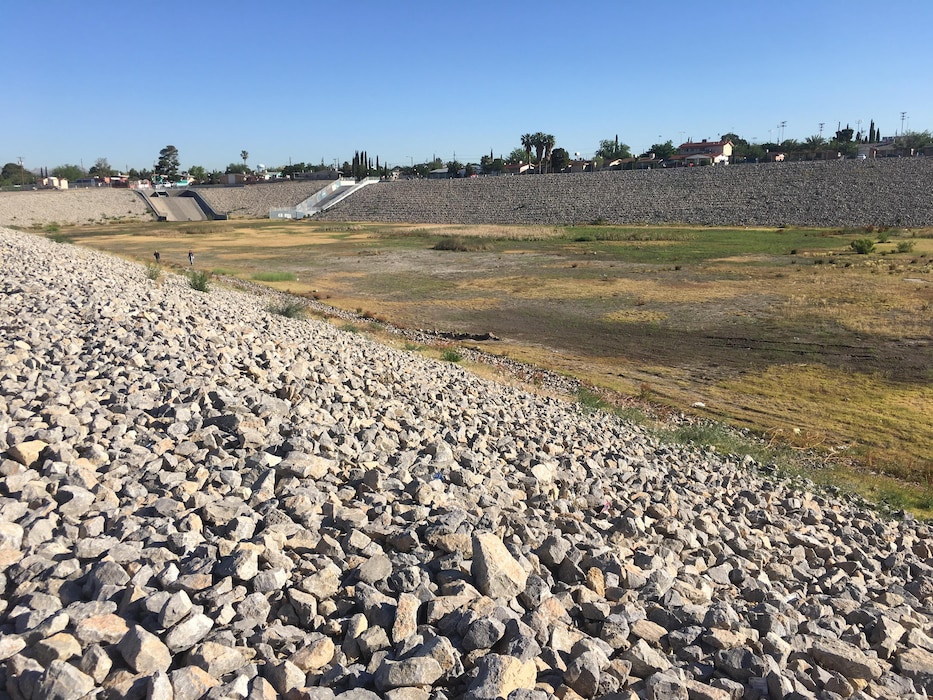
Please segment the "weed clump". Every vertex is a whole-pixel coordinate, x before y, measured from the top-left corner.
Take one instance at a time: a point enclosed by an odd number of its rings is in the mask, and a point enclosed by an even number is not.
[[[295,319],[303,318],[306,314],[306,309],[305,305],[298,301],[290,300],[279,303],[270,304],[266,309],[271,313],[288,318]]]
[[[443,251],[466,252],[482,250],[482,246],[477,244],[470,244],[464,237],[458,236],[446,236],[438,240],[433,247],[434,250]]]
[[[157,263],[148,263],[146,267],[146,272],[145,272],[147,279],[151,280],[156,281],[160,279],[163,271],[161,266]]]
[[[872,252],[875,247],[875,242],[870,238],[864,237],[866,238],[861,238],[851,241],[850,246],[857,254],[866,255]]]
[[[188,273],[188,282],[190,287],[195,290],[201,292],[208,292],[210,285],[210,273],[206,271],[193,270]]]

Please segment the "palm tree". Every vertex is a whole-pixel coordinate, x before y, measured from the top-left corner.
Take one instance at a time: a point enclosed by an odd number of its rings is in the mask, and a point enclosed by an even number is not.
[[[547,172],[550,166],[551,156],[553,150],[556,142],[554,136],[550,134],[544,134],[543,142],[545,153],[545,168],[544,172]]]
[[[246,166],[249,155],[248,151],[244,150],[241,150],[240,156],[244,163]]]
[[[532,144],[534,147],[536,152],[537,172],[540,172],[540,168],[545,148],[545,143],[546,135],[542,132],[536,132],[532,137]]]
[[[531,151],[534,146],[534,135],[527,133],[520,137],[521,144],[525,151],[526,155],[526,163],[530,163],[531,159]]]

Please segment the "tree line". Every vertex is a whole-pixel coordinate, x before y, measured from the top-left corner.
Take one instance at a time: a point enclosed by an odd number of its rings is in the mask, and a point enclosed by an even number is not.
[[[562,172],[570,166],[573,159],[566,149],[557,147],[555,135],[539,132],[520,134],[519,145],[506,156],[483,155],[478,164],[462,163],[454,159],[446,162],[439,158],[421,163],[398,167],[404,176],[427,178],[432,172],[446,168],[448,177],[501,173],[508,165],[531,164],[538,173]],[[856,131],[847,124],[843,129],[840,124],[834,134],[825,138],[819,133],[802,140],[786,139],[779,142],[752,142],[734,133],[725,133],[719,139],[733,142],[733,162],[766,160],[773,153],[813,153],[832,150],[846,157],[853,157],[862,143],[877,143],[883,140],[882,131],[872,119],[867,131]],[[389,166],[377,155],[374,160],[365,149],[354,151],[353,160],[330,164],[292,163],[272,169],[285,177],[292,177],[299,173],[336,169],[345,177],[360,179],[367,177],[389,177]],[[176,182],[182,174],[178,148],[168,145],[159,152],[154,168],[130,169],[124,174],[131,180],[157,179],[168,182]],[[39,173],[71,181],[89,177],[104,178],[119,174],[102,156],[89,168],[67,163]],[[224,175],[232,173],[252,174],[253,170],[248,165],[249,151],[241,150],[239,162],[231,162],[224,171],[207,169],[198,165],[189,166],[185,174],[195,182],[209,184],[222,182]],[[592,162],[597,168],[606,162],[636,157],[629,146],[615,137],[601,140],[593,154]],[[7,188],[19,186],[27,187],[36,184],[37,175],[19,162],[8,162],[0,170],[0,186]],[[933,147],[933,135],[928,131],[905,131],[894,138],[896,145],[916,150]],[[670,140],[653,144],[638,157],[652,156],[663,161],[677,153],[678,147]]]

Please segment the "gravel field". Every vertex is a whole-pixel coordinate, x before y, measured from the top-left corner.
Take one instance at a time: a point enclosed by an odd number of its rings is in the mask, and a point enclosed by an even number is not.
[[[174,274],[150,281],[141,265],[23,233],[0,228],[0,587],[0,686],[9,698],[266,698],[434,700],[461,698],[528,700],[591,698],[722,700],[745,698],[918,699],[933,693],[933,536],[930,526],[910,519],[884,520],[854,503],[779,480],[754,461],[663,444],[635,424],[476,378],[454,364],[429,361],[319,322],[283,318],[266,310],[274,298],[217,287],[199,294]]]

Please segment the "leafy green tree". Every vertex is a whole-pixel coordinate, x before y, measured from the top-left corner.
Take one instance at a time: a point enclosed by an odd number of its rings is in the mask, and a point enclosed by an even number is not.
[[[65,179],[72,182],[85,176],[85,171],[80,166],[71,164],[64,164],[54,168],[51,172],[51,175],[60,179]]]
[[[598,157],[607,160],[613,160],[632,157],[630,150],[628,145],[619,142],[618,135],[613,139],[609,139],[601,140],[599,146],[593,157]]]
[[[9,162],[0,169],[0,185],[5,186],[17,186],[34,184],[36,180],[36,176],[25,168],[25,166],[18,163]]]
[[[498,173],[503,171],[505,163],[502,158],[494,158],[491,153],[489,156],[483,156],[481,159],[480,164],[482,168],[482,172],[486,174]]]
[[[835,140],[840,143],[848,143],[852,141],[854,134],[854,130],[847,125],[845,129],[838,130],[835,134]]]
[[[177,180],[180,165],[178,149],[172,145],[168,145],[159,152],[159,158],[155,169],[155,173],[164,177],[171,181]]]
[[[933,136],[930,131],[917,132],[915,131],[907,131],[897,138],[897,143],[903,147],[916,149],[925,148],[933,145]]]
[[[556,148],[551,152],[550,165],[552,172],[562,172],[570,164],[570,155],[564,148]]]
[[[655,157],[662,160],[668,158],[674,154],[676,150],[671,140],[669,140],[663,143],[656,143],[651,146],[648,153],[654,153]]]
[[[448,171],[448,178],[456,178],[460,177],[459,171],[464,168],[463,164],[456,160],[452,160],[446,164]]]
[[[248,174],[249,170],[247,165],[242,163],[230,163],[227,167],[225,171],[228,174]]]
[[[821,135],[812,135],[804,141],[807,151],[819,151],[825,149],[827,142]]]
[[[517,164],[521,162],[530,163],[530,149],[514,148],[510,153],[506,159],[506,162],[510,164]]]
[[[189,177],[193,178],[196,182],[201,183],[205,182],[208,178],[208,174],[205,168],[202,166],[195,165],[197,166],[191,166],[188,170]]]
[[[93,166],[89,169],[88,173],[90,176],[101,177],[108,177],[113,174],[113,170],[106,158],[98,158]]]

